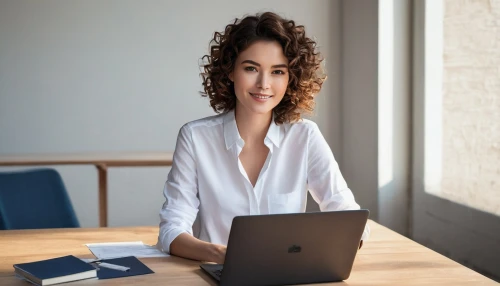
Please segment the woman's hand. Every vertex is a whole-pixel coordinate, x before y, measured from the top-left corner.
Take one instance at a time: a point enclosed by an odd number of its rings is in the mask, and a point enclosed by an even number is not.
[[[223,245],[209,243],[198,239],[187,233],[181,233],[178,237],[174,239],[170,246],[170,254],[173,255],[185,258],[202,261],[213,262],[220,264],[224,263],[226,252],[227,247]]]
[[[218,264],[223,264],[225,260],[225,258],[227,247],[223,245],[214,244],[210,244],[212,245],[212,258],[209,260]]]

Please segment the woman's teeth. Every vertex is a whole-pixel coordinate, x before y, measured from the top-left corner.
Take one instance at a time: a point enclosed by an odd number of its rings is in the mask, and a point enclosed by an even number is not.
[[[251,94],[252,96],[260,99],[267,99],[271,97],[271,96],[266,95],[266,96],[261,95]]]

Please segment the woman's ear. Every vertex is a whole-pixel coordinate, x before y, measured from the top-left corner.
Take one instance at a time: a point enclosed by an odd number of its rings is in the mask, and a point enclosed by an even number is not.
[[[234,82],[233,72],[229,73],[228,77],[231,82]]]

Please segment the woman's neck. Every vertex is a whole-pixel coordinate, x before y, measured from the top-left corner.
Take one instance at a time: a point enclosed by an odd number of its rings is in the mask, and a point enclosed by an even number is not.
[[[258,114],[249,112],[245,110],[236,108],[235,113],[235,118],[239,133],[241,137],[245,142],[245,145],[250,144],[250,145],[259,144],[263,143],[265,137],[268,131],[272,118],[272,110],[267,114]]]

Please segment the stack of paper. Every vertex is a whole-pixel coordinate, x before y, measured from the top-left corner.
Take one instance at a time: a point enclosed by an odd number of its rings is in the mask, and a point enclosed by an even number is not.
[[[155,257],[168,257],[169,255],[165,253],[160,250],[155,246],[147,245],[140,241],[133,242],[118,242],[96,243],[85,244],[93,254],[99,259],[107,259],[124,257],[129,256],[134,256],[138,258]]]

